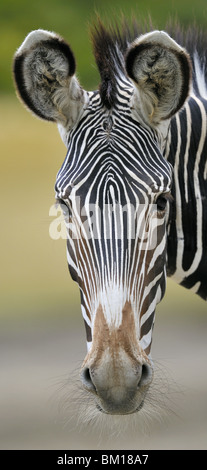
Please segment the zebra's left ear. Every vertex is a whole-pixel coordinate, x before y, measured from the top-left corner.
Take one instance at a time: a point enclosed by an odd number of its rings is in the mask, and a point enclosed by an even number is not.
[[[162,31],[156,31],[141,36],[132,43],[126,54],[126,71],[130,78],[134,81],[139,93],[139,98],[141,102],[144,117],[150,125],[155,126],[159,124],[161,120],[169,119],[182,107],[185,101],[188,96],[191,82],[191,63],[190,58],[186,51],[182,48],[166,33]]]

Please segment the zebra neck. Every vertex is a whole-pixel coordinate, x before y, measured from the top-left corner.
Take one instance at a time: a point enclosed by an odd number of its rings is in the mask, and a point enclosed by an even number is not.
[[[174,200],[171,207],[168,222],[168,241],[167,252],[168,256],[167,273],[170,276],[178,283],[198,294],[203,298],[207,300],[207,284],[206,280],[207,276],[207,101],[193,96],[189,100],[182,111],[173,118],[171,122],[165,156],[172,165],[174,169],[174,179],[172,193]]]

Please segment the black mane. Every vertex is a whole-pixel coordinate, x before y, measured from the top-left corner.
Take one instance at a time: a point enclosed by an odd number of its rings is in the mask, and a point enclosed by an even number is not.
[[[129,45],[135,38],[141,34],[138,29],[138,25],[134,23],[133,27],[131,28],[124,22],[121,29],[116,25],[107,29],[99,19],[97,23],[91,30],[91,36],[95,59],[101,76],[100,93],[102,101],[109,110],[116,102],[116,91],[117,81],[116,77],[119,72],[126,74],[125,70],[124,57],[127,49]]]

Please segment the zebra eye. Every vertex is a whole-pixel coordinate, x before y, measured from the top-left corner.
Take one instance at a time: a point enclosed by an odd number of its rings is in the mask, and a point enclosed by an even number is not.
[[[64,217],[66,217],[66,218],[71,215],[71,211],[67,204],[66,203],[63,199],[57,199],[57,204],[60,206],[63,213]]]
[[[156,201],[157,206],[157,210],[160,212],[162,212],[166,209],[167,201],[167,197],[163,195],[162,195],[158,196],[158,197]]]

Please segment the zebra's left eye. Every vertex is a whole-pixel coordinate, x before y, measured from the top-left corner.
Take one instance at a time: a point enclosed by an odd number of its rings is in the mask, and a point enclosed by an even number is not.
[[[160,212],[161,212],[165,211],[167,203],[167,199],[168,200],[166,196],[164,195],[159,195],[156,201],[157,206],[157,210]]]

